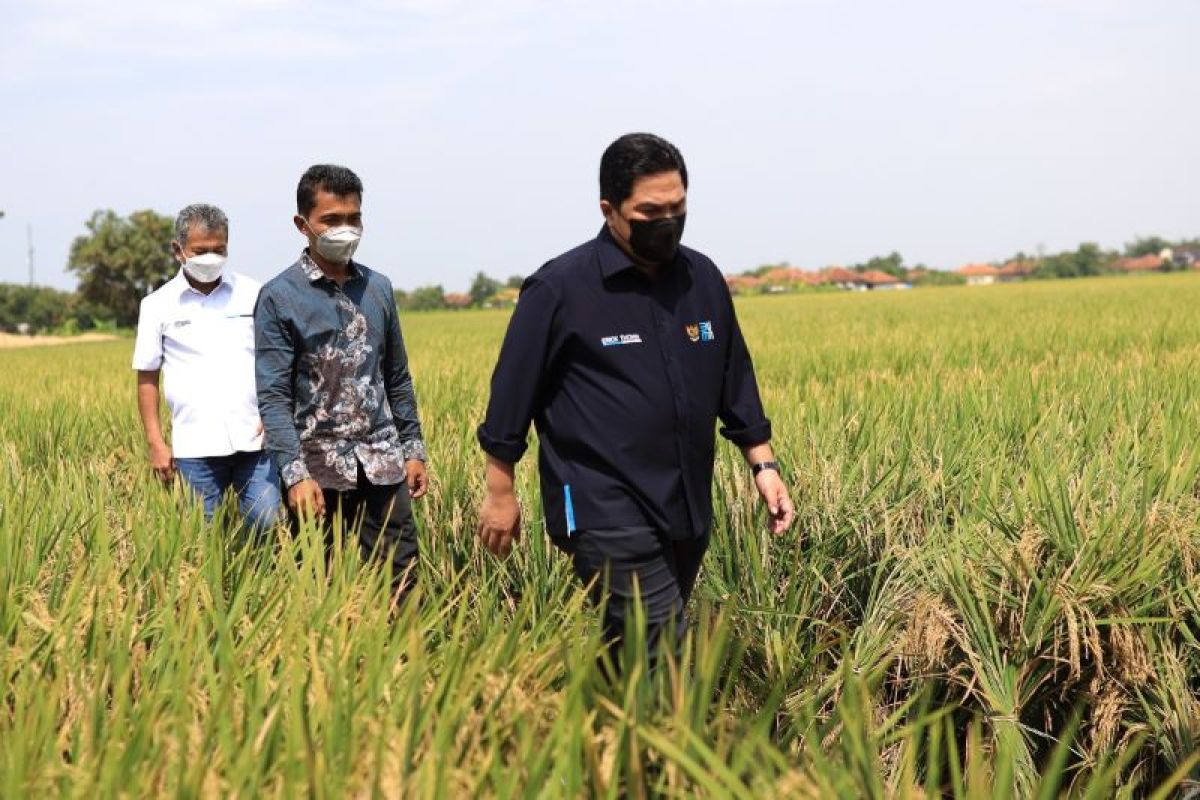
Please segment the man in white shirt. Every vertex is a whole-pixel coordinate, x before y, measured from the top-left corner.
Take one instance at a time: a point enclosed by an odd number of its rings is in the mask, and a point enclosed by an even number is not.
[[[240,510],[248,526],[260,535],[280,517],[279,479],[269,457],[263,451],[263,432],[256,399],[253,314],[261,283],[224,268],[228,241],[228,219],[220,209],[204,203],[185,207],[176,219],[172,251],[182,268],[175,277],[141,301],[133,365],[137,373],[138,406],[149,449],[151,467],[160,479],[170,483],[176,471],[202,497],[206,518],[211,518],[224,493],[232,487],[238,497]],[[167,445],[159,420],[159,374],[172,418],[172,443]]]

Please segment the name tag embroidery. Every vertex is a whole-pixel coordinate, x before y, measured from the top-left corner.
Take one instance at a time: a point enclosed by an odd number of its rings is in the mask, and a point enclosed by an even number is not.
[[[639,334],[633,334],[625,334],[602,337],[601,342],[603,347],[608,347],[643,343]]]
[[[171,321],[167,324],[171,327],[182,327],[190,325],[198,321],[227,320],[247,320],[253,318],[253,314],[239,314],[229,313],[225,314],[213,315],[207,318],[202,317],[197,320],[186,318]]]
[[[707,342],[716,340],[711,321],[703,321],[693,324],[685,325],[685,331],[691,342]]]

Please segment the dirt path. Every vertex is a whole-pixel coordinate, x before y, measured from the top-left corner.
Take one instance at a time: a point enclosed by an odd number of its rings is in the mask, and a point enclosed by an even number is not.
[[[25,347],[66,345],[71,344],[114,340],[119,338],[113,334],[97,333],[87,333],[74,336],[25,336],[0,332],[0,350]]]

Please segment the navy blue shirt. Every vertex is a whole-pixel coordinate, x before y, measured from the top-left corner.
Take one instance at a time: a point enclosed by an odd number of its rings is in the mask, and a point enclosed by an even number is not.
[[[772,431],[761,404],[753,368],[723,275],[709,258],[684,246],[655,281],[634,265],[605,227],[598,237],[554,259],[525,281],[492,378],[490,403],[477,437],[486,453],[511,464],[522,457],[531,420],[538,430],[541,486],[548,529],[552,537],[565,538],[576,529],[650,524],[677,540],[708,535],[712,514],[711,489],[717,419],[723,423],[722,434],[740,447],[768,443]]]

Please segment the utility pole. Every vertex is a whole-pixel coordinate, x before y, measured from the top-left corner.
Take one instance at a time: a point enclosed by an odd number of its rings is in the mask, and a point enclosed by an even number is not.
[[[35,251],[33,242],[32,225],[28,223],[27,228],[27,260],[29,276],[29,284],[31,287],[35,285]]]

